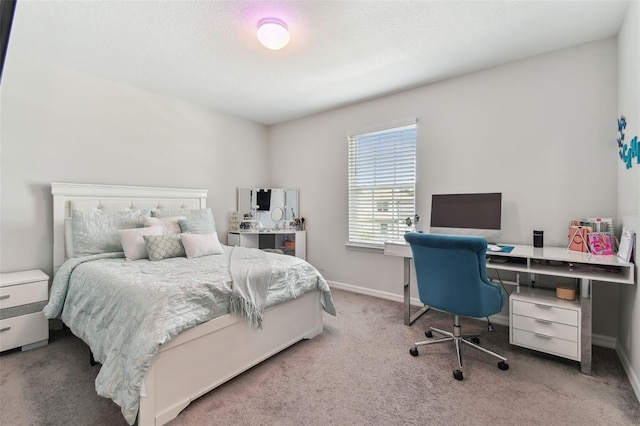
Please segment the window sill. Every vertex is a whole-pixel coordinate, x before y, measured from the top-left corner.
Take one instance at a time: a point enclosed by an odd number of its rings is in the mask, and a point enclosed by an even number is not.
[[[376,245],[370,245],[350,243],[346,243],[345,246],[348,250],[362,251],[366,252],[383,254],[384,252],[384,244]]]

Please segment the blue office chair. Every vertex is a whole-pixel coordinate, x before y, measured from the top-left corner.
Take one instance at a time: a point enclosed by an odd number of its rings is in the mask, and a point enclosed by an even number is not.
[[[480,346],[478,336],[462,335],[458,316],[481,318],[500,313],[505,303],[505,294],[501,287],[488,281],[486,274],[486,255],[487,241],[480,237],[411,233],[406,233],[405,240],[410,244],[413,255],[420,300],[424,304],[439,310],[445,311],[454,315],[454,328],[453,333],[432,327],[425,333],[428,338],[433,338],[432,331],[446,337],[418,342],[410,350],[411,355],[418,356],[418,346],[454,341],[456,349],[459,369],[453,371],[454,379],[463,380],[461,350],[461,342],[499,359],[498,367],[502,370],[508,370],[507,359]]]

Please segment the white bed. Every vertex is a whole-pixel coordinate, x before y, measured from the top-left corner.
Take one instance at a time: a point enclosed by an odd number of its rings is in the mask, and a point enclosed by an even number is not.
[[[323,328],[321,292],[312,291],[296,299],[271,307],[265,311],[262,330],[250,327],[240,316],[227,314],[185,331],[169,343],[161,347],[145,376],[141,393],[138,420],[138,425],[162,425],[173,419],[195,399],[264,360],[302,339],[309,339],[321,333]],[[54,240],[54,273],[58,270],[66,259],[65,230],[65,219],[70,217],[71,208],[89,211],[99,209],[103,211],[137,209],[202,209],[206,207],[207,190],[61,183],[52,183]]]

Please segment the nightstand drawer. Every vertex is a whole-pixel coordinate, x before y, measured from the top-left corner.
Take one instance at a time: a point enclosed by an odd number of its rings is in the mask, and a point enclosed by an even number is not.
[[[48,280],[36,282],[0,287],[0,309],[4,309],[16,306],[29,304],[36,302],[48,300]]]
[[[512,314],[535,318],[552,322],[560,323],[572,326],[578,326],[578,311],[574,309],[568,309],[559,307],[544,303],[535,303],[518,300],[512,300]]]
[[[237,233],[228,233],[228,238],[227,245],[232,246],[239,246],[240,244],[240,235]]]
[[[17,347],[48,339],[48,321],[42,312],[33,313],[16,317],[0,320],[0,352]]]
[[[551,354],[560,356],[574,360],[580,361],[579,343],[557,338],[543,336],[543,335],[517,329],[511,327],[511,341],[510,343]]]
[[[550,337],[558,338],[574,342],[578,342],[578,328],[575,326],[571,326],[559,323],[527,317],[519,315],[513,315],[511,321],[512,321],[511,326],[512,328],[530,332]]]

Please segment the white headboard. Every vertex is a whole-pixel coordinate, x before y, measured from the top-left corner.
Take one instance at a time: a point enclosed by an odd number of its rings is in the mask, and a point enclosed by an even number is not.
[[[87,211],[97,210],[108,211],[123,211],[144,209],[159,210],[200,209],[206,208],[207,189],[166,188],[113,185],[103,185],[68,183],[52,183],[53,207],[53,265],[55,274],[66,258],[65,251],[65,218],[70,218],[72,209]]]

